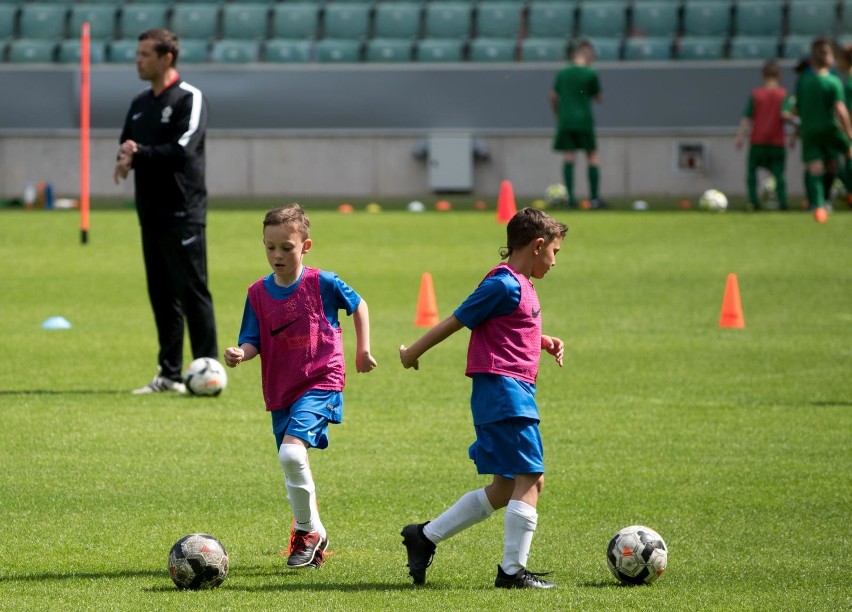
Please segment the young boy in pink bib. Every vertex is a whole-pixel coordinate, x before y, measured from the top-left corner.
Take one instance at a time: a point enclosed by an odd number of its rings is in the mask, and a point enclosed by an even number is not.
[[[292,568],[319,567],[324,561],[329,538],[319,516],[314,482],[307,458],[308,448],[325,449],[328,445],[328,424],[342,422],[345,371],[342,334],[338,319],[339,309],[353,316],[356,339],[356,370],[360,373],[370,372],[377,364],[370,351],[369,315],[366,302],[335,274],[304,266],[303,259],[312,246],[309,218],[297,203],[268,211],[263,222],[263,241],[272,273],[249,286],[237,348],[229,346],[224,355],[225,363],[231,368],[260,354],[263,395],[267,410],[271,413],[279,460],[284,472],[287,494],[295,519],[287,565]]]
[[[415,584],[422,584],[438,543],[487,518],[497,509],[505,507],[503,560],[498,566],[495,586],[503,588],[553,588],[554,584],[527,570],[526,565],[537,520],[536,506],[543,486],[543,449],[538,429],[539,415],[535,400],[536,382],[540,352],[545,349],[562,366],[564,347],[562,340],[542,334],[541,309],[531,278],[542,279],[553,266],[568,228],[540,210],[525,208],[514,215],[507,225],[507,246],[500,255],[507,260],[490,271],[477,288],[451,316],[437,324],[411,345],[399,347],[403,367],[418,369],[420,357],[428,350],[465,326],[471,330],[465,374],[472,378],[471,406],[476,437],[468,452],[479,473],[494,475],[489,486],[464,494],[452,507],[430,522],[406,525],[401,534],[407,550],[409,573]]]

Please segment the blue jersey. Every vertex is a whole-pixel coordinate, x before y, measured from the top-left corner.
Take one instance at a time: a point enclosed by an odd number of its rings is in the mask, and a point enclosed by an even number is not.
[[[513,418],[527,418],[539,420],[539,414],[535,399],[536,385],[515,378],[492,374],[473,374],[472,379],[472,389],[471,404],[474,425],[480,425]],[[521,286],[510,271],[504,269],[483,280],[473,293],[455,310],[454,315],[467,329],[473,329],[489,318],[508,315],[515,311],[520,303],[521,295]]]
[[[344,310],[347,315],[351,315],[361,303],[361,297],[334,273],[327,271],[320,271],[319,276],[320,292],[324,314],[332,327],[339,328],[338,310]],[[261,351],[259,320],[247,297],[245,304],[238,344],[250,344]],[[275,284],[273,273],[263,279],[264,287],[272,298],[280,300],[286,299],[294,293],[302,280],[302,276],[294,283],[286,288]]]

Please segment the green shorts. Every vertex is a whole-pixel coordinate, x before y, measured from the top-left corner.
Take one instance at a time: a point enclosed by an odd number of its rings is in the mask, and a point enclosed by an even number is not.
[[[807,163],[819,160],[831,160],[839,157],[848,155],[850,144],[849,138],[838,129],[816,134],[802,135],[802,160]]]
[[[594,130],[576,130],[558,129],[553,140],[553,149],[557,151],[569,151],[582,150],[588,152],[597,151],[596,136]]]
[[[770,145],[751,145],[749,149],[748,158],[749,167],[758,168],[763,168],[774,171],[778,166],[783,170],[786,158],[786,151],[784,146]]]

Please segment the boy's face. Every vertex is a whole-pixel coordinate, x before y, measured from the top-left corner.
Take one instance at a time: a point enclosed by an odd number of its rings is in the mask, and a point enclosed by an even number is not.
[[[303,257],[310,249],[312,245],[311,239],[303,239],[302,234],[293,225],[282,224],[265,226],[263,233],[263,240],[268,261],[278,281],[286,287],[296,281],[301,271]]]
[[[556,265],[556,254],[560,251],[563,238],[559,237],[546,244],[543,238],[539,238],[533,241],[533,266],[531,276],[536,279],[542,279],[549,270]]]

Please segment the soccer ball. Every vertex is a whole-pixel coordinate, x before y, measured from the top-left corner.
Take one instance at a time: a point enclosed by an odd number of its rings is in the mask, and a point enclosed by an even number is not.
[[[544,199],[549,207],[558,207],[567,205],[568,201],[568,195],[566,187],[561,184],[551,184],[545,189]]]
[[[190,363],[184,378],[187,388],[192,394],[202,396],[217,396],[224,390],[227,384],[227,376],[224,367],[216,359],[206,357],[196,359]]]
[[[211,535],[200,533],[195,533],[183,537],[174,544],[169,554],[168,567],[171,579],[179,589],[197,590],[202,589],[212,589],[220,585],[227,576],[229,568],[229,557],[221,542]]]
[[[622,529],[615,534],[608,544],[606,556],[609,569],[612,573],[621,583],[631,585],[650,584],[660,577],[666,568],[667,562],[667,548],[661,536],[653,530],[645,526],[633,525]]]
[[[758,186],[758,197],[761,204],[765,206],[770,203],[776,201],[777,195],[777,182],[774,176],[768,175],[763,177]]]
[[[726,210],[728,205],[727,197],[720,191],[715,189],[709,189],[702,194],[699,200],[699,208],[706,211],[715,212],[722,212]]]

